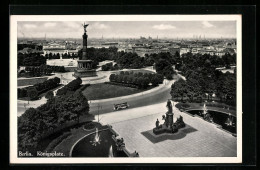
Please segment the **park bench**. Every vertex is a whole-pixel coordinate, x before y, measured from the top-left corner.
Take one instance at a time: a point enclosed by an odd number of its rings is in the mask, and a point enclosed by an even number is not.
[[[130,106],[126,103],[128,102],[123,102],[125,103],[115,104],[114,105],[114,110],[116,110],[125,109],[129,107]]]

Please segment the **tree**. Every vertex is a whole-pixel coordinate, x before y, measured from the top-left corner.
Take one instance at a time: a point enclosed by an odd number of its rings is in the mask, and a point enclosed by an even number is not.
[[[56,94],[57,95],[59,96],[67,94],[68,89],[67,88],[65,85],[64,87],[58,90]]]
[[[143,88],[147,88],[150,82],[148,78],[146,77],[144,77],[141,83],[142,87]]]
[[[164,74],[162,75],[167,76],[167,79],[172,79],[172,75],[174,72],[173,68],[172,67],[171,63],[164,59],[160,59],[155,65],[156,72],[160,74]]]
[[[55,79],[53,79],[56,84],[59,84],[60,82],[60,78],[56,77],[53,78]]]
[[[50,99],[51,99],[55,96],[54,95],[52,91],[48,91],[45,96],[45,98]]]
[[[162,74],[156,74],[157,77],[159,81],[159,84],[163,83],[164,78]]]
[[[121,73],[119,76],[118,74],[118,79],[117,80],[118,82],[122,82],[124,77],[123,73],[122,75]]]
[[[106,65],[102,65],[102,71],[108,71],[109,69],[110,68]]]
[[[123,77],[123,81],[124,83],[128,83],[127,80],[128,82],[128,77],[130,76],[124,75]]]
[[[153,86],[157,86],[160,82],[159,81],[158,75],[157,77],[156,75],[152,77],[151,82]]]
[[[38,91],[34,88],[30,88],[27,90],[27,94],[30,100],[35,99],[37,96],[38,98]],[[28,102],[29,104],[29,101]]]
[[[132,74],[128,76],[126,77],[128,77],[127,82],[131,84],[133,84],[133,78],[134,78]]]
[[[144,78],[142,77],[137,77],[136,81],[136,85],[137,84],[139,88],[143,88],[142,87],[143,84],[142,84],[144,80]]]
[[[111,82],[115,81],[115,74],[111,74],[109,78],[109,79]]]

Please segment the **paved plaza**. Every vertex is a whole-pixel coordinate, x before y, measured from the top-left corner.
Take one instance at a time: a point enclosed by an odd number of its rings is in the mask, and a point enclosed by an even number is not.
[[[152,142],[144,133],[151,130],[155,127],[155,122],[158,117],[160,123],[163,123],[162,116],[167,110],[166,103],[160,103],[154,105],[125,110],[105,114],[100,116],[101,123],[112,125],[113,129],[124,139],[127,149],[131,152],[137,151],[141,157],[236,157],[237,143],[237,138],[226,132],[220,129],[215,125],[205,121],[200,118],[191,116],[185,113],[180,112],[173,106],[174,118],[174,122],[179,115],[183,115],[184,122],[188,125],[186,130],[178,132],[178,136],[170,139],[166,139],[158,142]]]

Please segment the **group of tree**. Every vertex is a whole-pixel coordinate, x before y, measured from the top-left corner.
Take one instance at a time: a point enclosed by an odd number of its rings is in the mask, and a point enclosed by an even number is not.
[[[114,64],[112,63],[113,62],[102,65],[101,69],[102,67],[102,71],[107,71],[118,70],[119,68],[117,64],[112,65]]]
[[[118,52],[116,47],[111,47],[109,48],[102,48],[98,49],[94,48],[88,48],[87,51],[87,58],[92,60],[94,61],[94,65],[97,65],[99,61],[100,62],[106,60],[111,60],[115,61],[118,65],[112,66],[111,64],[103,65],[102,68],[103,71],[122,69],[135,69],[142,68],[148,66],[153,66],[157,64],[158,66],[158,73],[162,74],[168,78],[168,79],[172,79],[171,78],[174,73],[174,70],[170,67],[173,65],[177,62],[180,57],[179,53],[178,52],[174,55],[168,52],[166,53],[150,54],[146,54],[145,57],[141,57],[136,53],[120,51],[119,50]],[[79,58],[83,57],[82,56],[82,50],[80,50],[78,54]],[[162,65],[162,67],[159,66]]]
[[[132,72],[125,71],[127,72],[122,71],[118,74],[111,74],[109,78],[111,83],[112,82],[118,83],[124,85],[133,85],[133,87],[143,88],[147,88],[151,82],[151,85],[156,86],[162,83],[164,78],[163,75],[155,73],[156,74],[148,73],[144,73],[144,74],[141,72],[135,73],[131,71]]]
[[[46,63],[46,58],[39,53],[32,53],[26,54],[18,53],[18,58],[17,56],[18,60],[17,59],[18,63],[18,67],[21,66],[36,66],[45,65]]]
[[[17,49],[19,51],[24,49],[25,48],[29,48],[33,49],[42,50],[42,45],[30,44],[18,44]]]
[[[236,54],[231,55],[228,53],[227,53],[221,57],[215,55],[203,54],[205,55],[199,54],[185,53],[187,54],[182,54],[182,56],[178,61],[175,68],[180,71],[185,72],[189,69],[195,70],[194,69],[204,66],[213,68],[222,67],[230,67],[230,65],[235,65],[236,63]]]
[[[175,70],[173,68],[172,64],[168,61],[165,59],[159,59],[155,64],[155,66],[156,72],[163,75],[169,80],[173,79],[173,75],[176,74]]]
[[[54,53],[55,54],[50,53],[49,54],[45,54],[45,58],[48,59],[60,59],[62,56],[62,59],[72,59],[77,58],[77,55],[73,54],[75,53],[69,54],[71,53],[66,54],[68,53],[61,54],[57,53],[58,54]]]
[[[144,61],[145,59],[145,66],[152,66],[159,62],[159,60],[165,60],[172,65],[175,65],[180,58],[180,56],[179,52],[176,52],[174,55],[168,52],[162,52],[160,53],[155,53],[149,54],[145,54]]]
[[[131,69],[135,69],[142,68],[145,66],[144,63],[144,58],[137,55],[137,53],[125,52],[120,52],[119,51],[118,56],[116,60],[117,64],[119,64],[121,69],[125,69],[123,68],[129,69],[127,68]]]
[[[66,72],[65,67],[63,66],[54,66],[46,65],[43,65],[39,66],[29,66],[25,67],[25,71],[30,74],[28,75],[33,77],[38,76],[41,77],[39,76],[49,75],[54,72],[62,72],[62,73]]]
[[[180,70],[184,76],[185,76],[186,80],[180,79],[173,84],[172,87],[171,94],[174,99],[178,99],[182,100],[187,97],[192,103],[196,99],[200,99],[196,101],[200,101],[204,98],[208,99],[206,100],[211,100],[214,94],[216,99],[231,105],[235,105],[236,101],[236,75],[228,72],[224,73],[216,69],[216,67],[225,66],[231,64],[235,64],[236,59],[234,55],[232,56],[228,54],[221,58],[216,56],[215,57],[208,55],[198,55],[200,54],[193,55],[190,53],[188,53],[183,56],[181,60],[182,60],[178,66],[178,70]]]
[[[107,60],[115,60],[118,52],[116,51],[119,50],[115,47],[103,48],[95,48],[91,47],[93,48],[87,48],[87,59],[89,59],[93,61],[93,64],[92,64],[95,69],[100,61],[101,62]],[[80,59],[82,58],[82,50],[79,50],[78,53],[79,60]]]
[[[60,96],[68,94],[74,93],[74,91],[76,91],[79,87],[80,89],[82,81],[81,78],[77,77],[79,78],[73,80],[63,87],[57,91],[57,95]]]
[[[32,151],[33,155],[37,151],[36,147],[37,148],[42,139],[43,134],[54,132],[54,130],[62,125],[66,125],[66,123],[71,121],[75,121],[79,122],[80,115],[81,116],[89,113],[89,106],[88,101],[82,94],[80,90],[74,92],[76,93],[52,97],[44,104],[37,108],[30,108],[25,111],[25,113],[18,117],[18,150],[23,151]]]
[[[29,99],[36,99],[40,94],[57,87],[60,83],[60,78],[56,77],[55,78],[49,79],[41,83],[38,83],[32,86],[27,87],[23,88],[18,88],[18,98],[29,97]]]

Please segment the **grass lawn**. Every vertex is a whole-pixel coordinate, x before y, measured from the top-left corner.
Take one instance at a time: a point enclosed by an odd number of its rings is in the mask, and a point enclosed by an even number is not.
[[[41,83],[47,80],[47,77],[43,77],[41,78],[37,78],[23,79],[18,80],[18,86],[22,86],[33,85],[39,83]]]
[[[148,87],[147,89],[140,89],[127,87],[116,85],[114,85],[101,83],[99,84],[92,84],[84,90],[82,92],[85,97],[89,100],[105,99],[129,95],[145,91],[145,90],[152,89]]]

